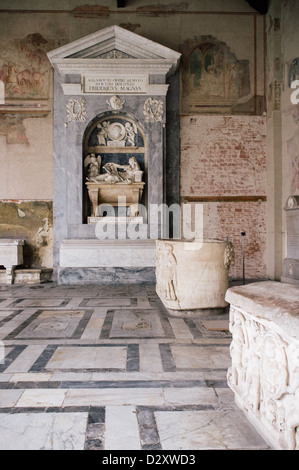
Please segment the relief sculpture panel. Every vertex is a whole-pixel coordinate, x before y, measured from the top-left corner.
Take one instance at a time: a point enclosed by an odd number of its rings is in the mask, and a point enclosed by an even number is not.
[[[230,311],[230,328],[233,338],[230,348],[232,364],[228,372],[228,384],[235,393],[236,398],[243,409],[253,421],[263,427],[264,431],[276,441],[280,449],[289,450],[299,450],[299,404],[298,397],[299,366],[298,345],[268,327],[268,324],[231,306]]]

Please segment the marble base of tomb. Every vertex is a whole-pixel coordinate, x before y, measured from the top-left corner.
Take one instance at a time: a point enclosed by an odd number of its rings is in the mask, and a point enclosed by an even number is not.
[[[13,281],[14,284],[39,284],[52,281],[52,274],[53,270],[50,268],[31,268],[21,269],[17,267],[13,272],[14,276]],[[9,280],[5,271],[6,270],[0,270],[0,284],[9,284]]]
[[[14,283],[14,270],[17,265],[22,265],[23,261],[23,250],[24,240],[18,239],[0,239],[0,266],[4,266],[5,270],[6,270],[5,275],[5,283],[10,284]]]
[[[130,216],[134,217],[138,211],[138,205],[141,200],[145,183],[142,182],[129,184],[125,183],[118,183],[114,184],[104,183],[87,182],[86,184],[90,201],[92,206],[92,212],[91,216],[93,217],[97,216],[98,206],[107,204],[112,206],[123,207],[129,207],[130,212]]]
[[[228,383],[235,395],[236,404],[242,409],[251,423],[274,450],[299,450],[299,346],[299,287],[273,281],[266,281],[232,288],[227,291],[226,299],[230,304],[230,330],[232,334],[232,342],[230,348],[232,362],[228,372]]]
[[[130,240],[130,239],[103,240],[93,239],[84,240],[76,239],[65,239],[60,247],[60,265],[58,271],[58,282],[61,284],[128,284],[144,283],[155,284],[155,240],[145,239]]]
[[[230,266],[234,261],[234,253],[232,245],[230,242],[218,240],[172,240],[156,240],[157,249],[156,258],[156,276],[157,280],[156,291],[163,303],[166,307],[173,310],[212,309],[223,308],[227,306],[225,299],[225,294],[228,287],[228,271]]]
[[[99,223],[104,224],[127,224],[131,223],[136,224],[143,224],[144,220],[143,217],[113,217],[107,216],[99,217],[95,216],[97,217],[88,217],[88,224],[95,224]]]

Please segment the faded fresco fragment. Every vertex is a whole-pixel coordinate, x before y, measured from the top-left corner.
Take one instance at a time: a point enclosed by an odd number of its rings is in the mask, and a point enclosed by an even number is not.
[[[49,111],[44,111],[37,114],[29,111],[24,113],[20,114],[7,113],[0,115],[0,136],[5,135],[7,144],[29,144],[28,139],[26,133],[26,129],[24,125],[24,120],[28,118],[35,118],[46,117],[49,113]]]
[[[51,201],[0,201],[0,232],[2,238],[16,238],[25,239],[24,251],[24,267],[44,267],[51,268],[53,264],[52,256],[53,244],[53,209]]]
[[[183,111],[187,112],[198,112],[210,110],[226,112],[231,112],[232,106],[237,104],[239,99],[250,94],[249,62],[245,60],[238,60],[225,43],[219,41],[211,36],[208,36],[188,41],[183,45]]]
[[[45,39],[40,33],[28,34],[24,39],[16,39],[0,44],[0,79],[5,83],[5,95],[6,99],[47,99],[49,92],[49,84],[51,67],[45,52],[57,46],[56,41]]]

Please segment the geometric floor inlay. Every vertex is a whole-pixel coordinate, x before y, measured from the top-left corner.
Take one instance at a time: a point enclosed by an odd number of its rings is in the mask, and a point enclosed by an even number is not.
[[[33,321],[16,336],[19,338],[48,338],[67,337],[71,337],[77,327],[85,312],[83,311],[65,311],[45,310]]]
[[[231,363],[230,352],[231,334],[228,329],[228,310],[196,312],[181,316],[166,309],[157,295],[154,285],[116,285],[68,286],[46,283],[39,285],[22,285],[0,286],[0,450],[126,450],[142,450],[150,452],[169,450],[184,452],[207,449],[270,449],[258,433],[254,431],[234,402],[234,396],[227,383],[227,369]]]
[[[154,310],[142,310],[138,309],[132,310],[125,309],[121,310],[111,310],[103,329],[102,338],[106,333],[111,338],[144,338],[165,337],[165,332],[160,319]]]
[[[82,344],[80,345],[48,345],[43,352],[37,359],[30,369],[30,372],[42,372],[50,370],[61,370],[70,372],[87,371],[134,371],[139,371],[139,346],[135,344],[123,345],[90,345]]]
[[[5,339],[10,339],[14,338],[23,339],[50,339],[61,338],[80,337],[85,325],[89,319],[92,312],[83,310],[38,310],[9,334]]]

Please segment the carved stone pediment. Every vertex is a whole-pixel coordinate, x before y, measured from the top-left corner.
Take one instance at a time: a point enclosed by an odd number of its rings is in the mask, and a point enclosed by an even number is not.
[[[60,75],[81,73],[83,69],[91,72],[114,73],[119,70],[123,73],[124,69],[127,73],[138,70],[144,73],[162,73],[166,74],[173,73],[177,67],[180,59],[181,54],[155,42],[115,25],[114,25],[63,46],[48,53],[48,57],[53,66]]]

